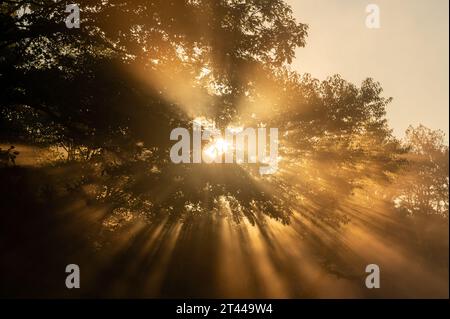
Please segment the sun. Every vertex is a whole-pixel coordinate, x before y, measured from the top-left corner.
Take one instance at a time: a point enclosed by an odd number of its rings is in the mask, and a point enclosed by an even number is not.
[[[219,138],[215,139],[205,148],[203,152],[209,159],[213,160],[217,159],[222,156],[225,152],[227,152],[230,147],[230,143],[225,140],[222,138]]]

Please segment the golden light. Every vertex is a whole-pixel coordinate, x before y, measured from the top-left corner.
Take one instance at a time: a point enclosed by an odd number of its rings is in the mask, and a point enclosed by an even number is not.
[[[203,153],[209,158],[209,159],[214,160],[218,158],[228,151],[228,150],[231,146],[229,143],[222,138],[218,138],[214,140],[204,149]]]

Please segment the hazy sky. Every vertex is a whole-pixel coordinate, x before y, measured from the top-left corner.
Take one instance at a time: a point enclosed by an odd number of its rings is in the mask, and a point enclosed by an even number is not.
[[[396,135],[402,137],[408,125],[421,123],[433,129],[440,129],[444,131],[448,143],[449,123],[449,40],[449,0],[287,0],[299,22],[307,23],[310,27],[306,47],[298,49],[293,66],[301,72],[307,72],[320,79],[324,79],[328,76],[337,73],[341,74],[343,78],[358,85],[368,76],[382,83],[385,95],[395,98],[387,109],[389,122]],[[371,3],[376,4],[380,7],[380,29],[370,29],[366,27],[366,6]]]

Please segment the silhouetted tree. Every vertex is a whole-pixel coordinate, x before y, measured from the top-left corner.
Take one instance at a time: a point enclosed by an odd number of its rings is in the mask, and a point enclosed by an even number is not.
[[[29,141],[46,145],[58,145],[66,151],[68,159],[95,159],[101,166],[101,175],[94,177],[98,186],[98,198],[111,204],[112,208],[128,207],[133,210],[145,210],[150,215],[170,215],[179,220],[187,213],[206,212],[228,205],[238,221],[243,215],[254,224],[262,213],[288,223],[292,211],[313,213],[320,208],[319,217],[335,226],[347,219],[339,207],[341,197],[350,196],[354,187],[361,187],[363,178],[386,179],[387,173],[398,169],[400,148],[386,124],[385,107],[390,100],[382,97],[380,84],[368,79],[359,88],[334,75],[323,82],[285,70],[292,60],[296,47],[305,45],[307,26],[294,20],[290,7],[280,0],[228,1],[142,1],[79,1],[81,12],[81,29],[66,29],[64,22],[66,1],[21,1],[10,0],[1,5],[2,33],[0,39],[1,126],[3,139]],[[174,165],[168,161],[169,133],[173,127],[188,127],[195,116],[205,116],[221,128],[231,124],[253,126],[263,125],[280,128],[281,162],[278,175],[260,179],[251,165],[207,166]]]

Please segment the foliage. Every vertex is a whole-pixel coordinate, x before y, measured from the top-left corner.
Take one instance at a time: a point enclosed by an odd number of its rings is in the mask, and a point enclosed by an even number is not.
[[[294,20],[289,6],[280,0],[220,0],[153,0],[81,0],[81,29],[66,29],[64,22],[66,1],[39,1],[13,0],[2,2],[0,9],[1,34],[0,39],[0,135],[3,140],[18,141],[65,149],[68,160],[89,161],[100,167],[96,178],[98,199],[111,203],[114,208],[125,207],[135,210],[145,209],[153,217],[169,215],[179,220],[190,214],[228,208],[238,221],[244,216],[253,224],[265,214],[286,223],[295,210],[336,225],[348,220],[340,207],[342,199],[352,195],[354,189],[363,187],[367,180],[386,183],[406,162],[402,156],[405,150],[393,136],[385,117],[385,109],[391,99],[383,97],[381,85],[369,78],[358,87],[335,75],[321,82],[309,76],[290,71],[288,67],[294,56],[295,49],[306,44],[307,26]],[[206,117],[222,128],[229,125],[280,127],[280,171],[273,177],[261,178],[254,174],[254,167],[239,165],[199,167],[172,164],[168,161],[169,133],[174,127],[189,127],[192,119],[198,116]],[[445,158],[444,150],[430,150],[438,140],[420,144],[411,132],[411,155],[421,156],[426,163],[416,170],[422,186],[442,184],[429,174],[443,173],[448,185],[448,165],[436,164],[433,156]],[[441,200],[434,197],[426,200],[418,209],[438,205],[440,211],[448,213],[448,201],[441,208]],[[433,193],[442,196],[446,190],[439,186]]]

